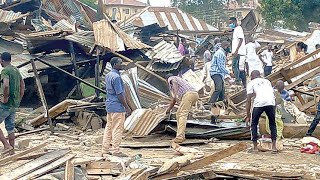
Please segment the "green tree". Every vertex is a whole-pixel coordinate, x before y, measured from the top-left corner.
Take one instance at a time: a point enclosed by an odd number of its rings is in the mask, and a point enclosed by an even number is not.
[[[277,26],[280,24],[287,28],[298,30],[308,30],[308,22],[320,22],[320,0],[314,0],[310,1],[304,0],[260,0],[261,8],[261,13],[268,26],[271,27]]]
[[[171,4],[173,7],[177,7],[182,10],[188,13],[189,13],[199,19],[203,19],[206,22],[210,24],[215,24],[217,25],[220,21],[224,21],[227,16],[224,10],[225,4],[226,4],[228,0],[171,0]]]
[[[79,1],[97,10],[98,6],[96,3],[96,0],[81,0]]]

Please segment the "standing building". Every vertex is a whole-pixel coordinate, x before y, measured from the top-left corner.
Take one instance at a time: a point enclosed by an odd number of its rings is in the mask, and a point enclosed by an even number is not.
[[[117,22],[123,21],[127,19],[131,16],[139,12],[143,9],[149,5],[136,0],[103,0],[106,12],[111,19],[114,20],[119,21]]]

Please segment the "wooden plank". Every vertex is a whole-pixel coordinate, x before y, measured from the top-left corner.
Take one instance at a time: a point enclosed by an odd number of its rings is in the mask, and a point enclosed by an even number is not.
[[[300,84],[309,79],[313,77],[317,74],[320,73],[320,67],[317,68],[313,71],[307,74],[293,82],[286,86],[286,89],[289,90]]]
[[[120,146],[120,147],[125,148],[164,148],[171,147],[171,142],[167,141],[159,142],[147,142],[139,141],[131,143],[127,142],[122,143]],[[204,144],[210,142],[207,140],[201,140],[191,139],[187,139],[187,140],[180,144],[181,145],[195,145]]]
[[[54,151],[47,154],[41,157],[27,163],[11,171],[0,176],[0,179],[11,179],[13,180],[21,178],[27,175],[28,174],[33,172],[45,166],[58,159],[62,157],[66,154],[70,152],[69,150],[57,150],[59,151]]]
[[[247,144],[242,142],[220,151],[212,154],[201,159],[193,162],[192,163],[181,168],[180,169],[168,174],[160,175],[162,176],[158,176],[154,179],[163,179],[170,178],[178,176],[177,175],[180,171],[184,171],[195,170],[200,169],[213,163],[220,160],[225,158],[242,151],[246,149],[247,148]]]
[[[74,180],[74,165],[69,159],[66,163],[65,170],[65,180]]]
[[[191,179],[215,179],[217,176],[214,171],[215,170],[206,170],[204,171],[198,172],[190,174],[177,177],[169,178],[167,179],[170,180],[174,180]]]
[[[155,73],[139,64],[135,64],[138,65],[136,66],[142,69],[156,77],[167,84],[167,80],[164,78]],[[112,51],[110,52],[112,53],[127,61],[131,62],[135,62],[129,58],[126,57],[116,52]]]
[[[121,164],[113,162],[107,161],[97,161],[95,162],[91,162],[87,165],[87,169],[119,169],[120,171],[121,167],[122,169]]]
[[[291,79],[300,75],[311,70],[319,67],[320,65],[320,58],[317,59],[312,61],[304,64],[298,67],[291,69],[285,71],[285,72],[290,79]]]
[[[15,154],[11,156],[9,156],[0,160],[0,164],[3,164],[8,162],[17,160],[18,158],[23,156],[27,154],[38,150],[46,146],[47,144],[48,143],[43,143],[39,145],[28,149],[19,153]]]
[[[26,176],[25,176],[20,180],[34,179],[43,175],[44,175],[49,172],[59,167],[65,163],[69,161],[77,155],[75,154],[68,154],[63,157],[49,164],[48,165],[41,168],[31,173]]]
[[[37,132],[45,131],[50,129],[50,127],[44,127],[46,128],[41,128],[30,131],[25,132],[16,134],[15,136],[16,138],[22,136],[34,133],[39,133]]]
[[[41,152],[43,153],[32,154],[34,155],[29,155],[17,158],[17,160],[26,160],[35,159],[40,157],[48,153],[49,152]]]
[[[50,119],[49,108],[47,102],[42,86],[37,70],[35,63],[33,59],[30,60],[30,61],[33,69],[35,78],[38,91],[38,92],[40,96],[41,101],[45,111],[45,116],[49,123],[50,131],[53,133],[54,130],[51,118]]]
[[[88,175],[116,175],[114,176],[120,175],[121,172],[119,170],[103,169],[86,169]]]

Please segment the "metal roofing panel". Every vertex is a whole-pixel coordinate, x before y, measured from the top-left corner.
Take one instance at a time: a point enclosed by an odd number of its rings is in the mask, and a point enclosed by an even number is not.
[[[159,24],[159,23],[156,16],[153,12],[145,11],[141,14],[142,23],[143,21],[143,26],[147,26],[155,23]],[[157,18],[161,18],[161,19],[163,18],[159,17]]]
[[[184,30],[184,29],[177,16],[176,13],[170,13],[173,19],[173,20],[176,25],[178,29],[183,30]]]
[[[174,7],[148,7],[144,9],[139,13],[132,16],[128,19],[121,23],[119,24],[123,24],[132,23],[136,26],[147,26],[151,24],[157,23],[162,27],[167,25],[169,30],[176,30],[195,31],[199,30],[200,31],[208,31],[206,30],[214,31],[218,31],[218,29],[204,22],[203,20],[197,19],[186,13]]]
[[[106,48],[108,48],[114,51],[121,51],[126,50],[123,48],[125,45],[126,49],[147,49],[151,47],[147,45],[132,38],[127,34],[121,30],[118,26],[112,23],[111,23],[109,19],[105,19],[107,20],[103,20],[93,23],[94,35],[96,44]]]
[[[80,31],[82,32],[77,32],[71,35],[66,36],[65,39],[82,45],[87,47],[91,47],[90,48],[94,46],[95,38],[94,40],[94,35],[93,31]]]
[[[21,14],[21,12],[18,12],[16,13],[12,11],[8,11],[0,9],[0,22],[9,23],[13,22],[19,19],[29,15],[29,13],[25,14]]]

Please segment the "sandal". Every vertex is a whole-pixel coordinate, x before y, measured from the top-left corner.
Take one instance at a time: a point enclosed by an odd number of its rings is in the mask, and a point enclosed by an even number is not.
[[[271,154],[277,154],[278,152],[278,150],[273,150],[272,149]]]
[[[7,149],[2,152],[2,155],[9,154],[9,155],[13,155],[14,153],[14,148],[12,147],[8,149]]]
[[[247,151],[247,153],[257,154],[259,151],[258,149],[254,150],[253,148],[249,148]]]

